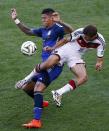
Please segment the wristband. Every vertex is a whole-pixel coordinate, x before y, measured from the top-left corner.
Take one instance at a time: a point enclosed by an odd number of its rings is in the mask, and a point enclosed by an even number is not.
[[[15,19],[14,21],[17,26],[20,22],[20,20],[19,19]]]

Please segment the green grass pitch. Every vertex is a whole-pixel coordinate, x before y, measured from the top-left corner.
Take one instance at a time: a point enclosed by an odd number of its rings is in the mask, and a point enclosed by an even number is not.
[[[41,39],[27,36],[19,30],[11,19],[10,14],[11,8],[15,7],[17,10],[19,18],[22,21],[27,25],[31,27],[38,27],[41,25],[40,20],[40,13],[43,8],[51,7],[55,9],[60,12],[63,20],[72,25],[73,28],[76,29],[84,26],[88,24],[93,24],[97,25],[99,32],[104,35],[107,44],[105,53],[103,70],[100,72],[95,72],[96,51],[89,52],[85,57],[89,79],[87,83],[74,91],[64,95],[63,100],[63,104],[62,108],[56,108],[52,100],[51,93],[50,93],[52,89],[56,89],[64,85],[67,81],[73,77],[66,65],[61,76],[54,82],[48,87],[44,94],[45,99],[50,101],[50,106],[44,110],[43,117],[42,115],[43,127],[40,129],[29,129],[29,130],[52,131],[109,131],[109,49],[109,0],[41,0],[0,0],[0,131],[23,131],[28,130],[21,127],[22,124],[31,120],[32,116],[33,103],[32,99],[27,96],[23,91],[14,89],[15,82],[21,79],[25,76],[32,70],[36,63],[41,61],[40,57],[41,51]],[[28,40],[37,41],[38,50],[36,55],[29,57],[22,55],[20,51],[20,47],[23,42]]]

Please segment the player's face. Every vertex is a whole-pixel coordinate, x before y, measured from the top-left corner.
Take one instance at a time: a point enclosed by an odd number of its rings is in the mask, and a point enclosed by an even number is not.
[[[43,14],[42,13],[42,17],[40,18],[42,18],[42,22],[43,26],[48,27],[52,25],[53,23],[53,17],[51,15]]]
[[[84,34],[84,39],[87,41],[94,41],[92,40],[96,39],[97,35],[96,35],[92,37],[85,35]]]

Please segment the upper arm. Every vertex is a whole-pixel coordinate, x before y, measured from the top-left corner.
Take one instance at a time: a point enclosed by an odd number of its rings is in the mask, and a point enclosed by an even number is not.
[[[39,37],[42,37],[42,28],[38,28],[40,29],[31,29],[32,34]]]
[[[105,39],[104,40],[103,36],[102,36],[98,37],[98,38],[100,42],[100,44],[97,49],[97,56],[99,57],[103,57],[104,56],[105,46],[106,46]]]
[[[97,49],[97,56],[99,57],[103,57],[104,55],[105,48],[105,44],[100,44]]]
[[[67,34],[72,33],[74,29],[68,24],[64,22],[60,22],[60,23],[63,27],[66,35]]]

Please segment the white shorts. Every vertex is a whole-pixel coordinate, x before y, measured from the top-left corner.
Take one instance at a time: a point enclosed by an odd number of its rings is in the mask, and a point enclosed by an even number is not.
[[[81,60],[81,55],[78,53],[77,53],[76,49],[75,51],[71,44],[67,44],[63,46],[54,50],[55,51],[51,54],[55,54],[59,56],[60,58],[60,62],[58,63],[62,64],[67,63],[68,67],[71,68],[75,66],[76,64],[85,63],[83,60],[82,58]]]

